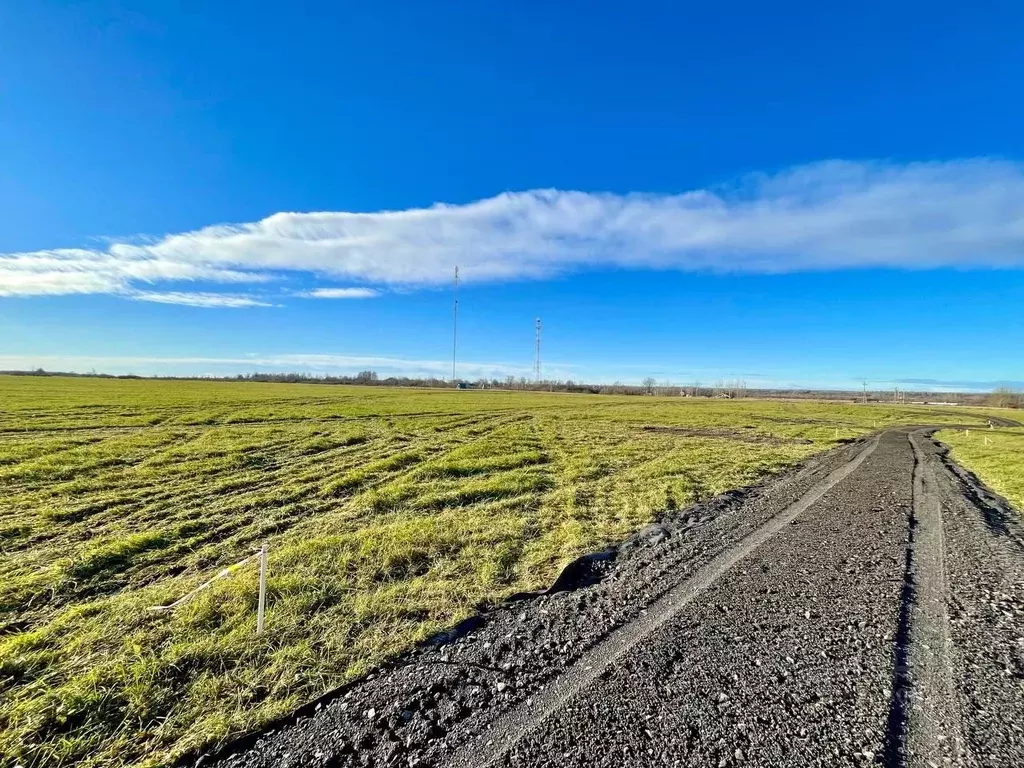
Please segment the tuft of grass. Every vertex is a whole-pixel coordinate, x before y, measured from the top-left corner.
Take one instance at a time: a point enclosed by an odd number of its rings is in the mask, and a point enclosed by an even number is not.
[[[84,550],[79,558],[68,561],[65,570],[68,576],[75,579],[87,579],[104,573],[121,571],[130,567],[134,558],[148,550],[163,547],[168,543],[167,537],[158,531],[132,534],[93,545]]]
[[[669,510],[771,476],[810,455],[887,425],[971,419],[970,410],[945,416],[908,407],[748,400],[731,401],[207,382],[0,377],[0,732],[0,756],[29,768],[70,764],[90,768],[154,768],[259,727],[511,593],[546,586],[568,560],[619,540]],[[266,634],[255,637],[256,568],[241,568],[171,612],[155,612],[267,541],[271,550]],[[1003,486],[1014,494],[1012,469]]]

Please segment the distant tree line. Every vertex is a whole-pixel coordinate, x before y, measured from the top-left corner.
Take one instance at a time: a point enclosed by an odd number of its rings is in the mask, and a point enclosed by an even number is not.
[[[158,377],[146,377],[134,374],[113,374],[99,373],[94,371],[86,373],[76,372],[48,371],[42,368],[30,370],[0,370],[0,375],[15,376],[61,377],[76,377],[93,378],[116,379],[129,379],[160,378]]]
[[[989,395],[987,404],[997,407],[1016,408],[1024,407],[1024,393],[1013,390],[1007,387],[999,387]]]
[[[234,376],[229,380],[286,383],[307,383],[339,385],[388,386],[431,388],[452,388],[456,386],[473,389],[498,389],[528,391],[555,391],[559,392],[600,393],[603,387],[578,383],[572,380],[539,380],[523,377],[460,379],[455,384],[451,380],[434,377],[381,377],[376,371],[366,370],[352,375],[320,375],[300,373],[267,373],[259,372]],[[640,390],[640,386],[629,389]]]
[[[564,393],[717,398],[769,398],[861,401],[866,397],[863,391],[847,390],[749,388],[743,379],[717,380],[707,385],[697,381],[683,385],[647,377],[639,385],[616,382],[609,384],[592,384],[569,379],[561,380],[520,377],[461,379],[457,382],[437,377],[381,377],[375,370],[366,370],[350,375],[315,374],[296,372],[256,372],[231,376],[161,376],[145,377],[133,374],[121,375],[48,371],[39,368],[32,370],[0,371],[1,375],[38,376],[65,376],[125,379],[202,380],[404,387],[415,388],[452,388],[558,392]],[[945,402],[967,405],[1024,408],[1024,393],[1002,386],[991,393],[956,393],[929,391],[899,391],[906,401],[928,402],[940,399]],[[894,391],[867,391],[867,401],[879,403],[893,403]]]
[[[648,377],[639,385],[616,382],[609,384],[591,384],[569,379],[537,379],[511,375],[501,378],[460,379],[455,385],[450,379],[399,377],[381,377],[376,371],[366,370],[353,375],[320,375],[300,373],[257,373],[235,375],[230,380],[287,383],[350,384],[358,385],[439,388],[450,388],[454,386],[471,389],[493,389],[523,391],[567,392],[589,394],[650,395],[666,396],[711,397],[719,396],[742,397],[747,391],[746,383],[742,380],[718,381],[706,386],[698,382],[688,385],[681,385]]]

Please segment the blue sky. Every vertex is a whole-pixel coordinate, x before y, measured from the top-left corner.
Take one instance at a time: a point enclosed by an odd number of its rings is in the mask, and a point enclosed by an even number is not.
[[[436,374],[451,370],[451,269],[460,265],[460,371],[464,376],[530,374],[535,316],[543,317],[545,374],[594,381],[745,379],[749,385],[915,386],[988,388],[1001,381],[1024,385],[1019,326],[1024,287],[1024,13],[1019,4],[824,3],[375,3],[0,2],[0,366],[148,373],[225,373],[260,369]]]

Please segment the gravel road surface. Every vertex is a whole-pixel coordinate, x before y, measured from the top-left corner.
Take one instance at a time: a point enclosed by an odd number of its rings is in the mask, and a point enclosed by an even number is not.
[[[1024,534],[1013,510],[948,458],[926,429],[900,429],[837,449],[776,480],[673,513],[615,549],[571,565],[548,594],[513,601],[414,651],[384,669],[305,708],[268,731],[186,763],[224,768],[323,766],[481,766],[921,766],[1024,766]]]

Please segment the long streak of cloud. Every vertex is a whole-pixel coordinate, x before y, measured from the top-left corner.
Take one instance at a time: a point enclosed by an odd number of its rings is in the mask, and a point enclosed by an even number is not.
[[[272,307],[272,304],[246,296],[201,292],[169,291],[171,292],[138,292],[131,294],[130,298],[140,301],[201,307],[224,308],[265,307]]]
[[[463,205],[437,204],[429,208],[367,213],[335,212],[279,213],[254,223],[217,226],[148,240],[115,242],[103,249],[56,249],[0,255],[0,296],[108,293],[129,296],[154,284],[191,283],[240,285],[282,279],[349,281],[368,286],[430,287],[447,282],[456,263],[467,282],[538,279],[583,269],[618,268],[760,273],[861,268],[1024,267],[1024,165],[1002,161],[970,160],[902,165],[829,162],[794,168],[776,175],[752,175],[731,186],[672,195],[595,193],[549,190],[508,193]]]
[[[300,296],[308,298],[323,299],[359,299],[374,298],[380,295],[380,292],[374,289],[362,287],[350,287],[346,288],[328,287],[324,287],[297,294]]]

